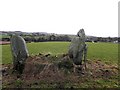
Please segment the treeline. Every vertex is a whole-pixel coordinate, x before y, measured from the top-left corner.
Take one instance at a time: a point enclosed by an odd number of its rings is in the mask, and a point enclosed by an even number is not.
[[[120,37],[87,37],[86,41],[89,42],[113,42],[117,43],[120,42]]]
[[[39,36],[30,36],[22,37],[26,40],[24,41],[31,42],[39,42],[52,41],[71,41],[71,38],[67,35],[41,35]]]
[[[29,33],[31,34],[18,34],[21,36],[25,39],[26,42],[39,42],[54,41],[71,41],[71,39],[76,35],[68,35],[54,34],[50,34],[46,33],[48,34],[45,34],[41,33],[43,34],[39,33],[31,33],[33,34]],[[119,43],[120,41],[120,37],[98,37],[90,36],[86,36],[86,42],[110,42]],[[0,41],[10,41],[10,36],[15,33],[9,33],[11,34],[7,33],[7,35],[3,35],[2,33],[2,38],[0,38]]]
[[[39,42],[52,41],[71,41],[71,36],[67,35],[38,35],[40,36],[32,35],[19,35],[22,36],[25,40],[27,42]],[[10,38],[11,36],[7,37],[5,37],[1,38],[1,41],[10,41]]]

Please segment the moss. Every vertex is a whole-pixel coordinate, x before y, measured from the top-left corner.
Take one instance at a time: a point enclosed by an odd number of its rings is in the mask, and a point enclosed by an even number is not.
[[[60,68],[71,69],[73,68],[73,63],[69,60],[64,60],[66,61],[62,61],[58,63],[58,67]]]

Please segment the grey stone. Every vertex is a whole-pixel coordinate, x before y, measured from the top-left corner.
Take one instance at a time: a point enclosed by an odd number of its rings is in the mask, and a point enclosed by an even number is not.
[[[13,35],[11,38],[11,48],[13,59],[13,69],[18,72],[21,73],[22,73],[24,68],[25,62],[29,55],[28,52],[26,45],[26,42],[25,41],[21,36],[17,35]]]
[[[84,29],[80,29],[78,33],[77,32],[77,36],[73,38],[69,47],[69,49],[68,53],[70,58],[72,58],[75,65],[82,65],[82,61],[84,56],[84,63],[86,61],[87,55],[87,45],[85,43],[85,34]]]

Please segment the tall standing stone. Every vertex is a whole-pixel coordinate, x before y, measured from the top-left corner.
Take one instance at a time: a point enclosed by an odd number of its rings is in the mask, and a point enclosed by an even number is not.
[[[70,58],[72,58],[75,65],[82,65],[82,60],[84,55],[84,62],[86,59],[87,51],[87,47],[85,43],[85,34],[84,29],[80,29],[78,33],[77,32],[77,36],[72,39],[69,49],[68,53]]]
[[[28,56],[29,56],[28,51],[27,49],[25,40],[20,36],[18,35],[13,35],[11,38],[11,42],[10,40],[11,44],[11,48],[13,59],[13,70],[16,71],[21,74],[23,71],[25,64],[25,62]]]

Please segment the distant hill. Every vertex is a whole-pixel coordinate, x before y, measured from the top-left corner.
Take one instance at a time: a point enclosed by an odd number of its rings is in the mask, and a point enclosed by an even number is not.
[[[76,35],[72,34],[74,35],[68,34],[57,34],[53,33],[41,32],[29,32],[15,31],[0,31],[0,36],[3,36],[1,37],[4,42],[4,40],[7,41],[5,40],[9,41],[10,36],[14,34],[17,34],[24,37],[25,40],[30,41],[36,41],[34,42],[38,41],[36,42],[43,41],[69,41]],[[120,41],[120,37],[100,37],[94,36],[86,35],[86,41],[89,42],[100,42],[98,41],[103,42],[116,42]]]

